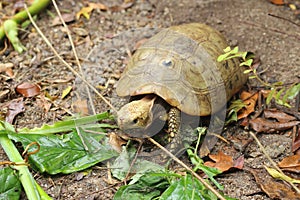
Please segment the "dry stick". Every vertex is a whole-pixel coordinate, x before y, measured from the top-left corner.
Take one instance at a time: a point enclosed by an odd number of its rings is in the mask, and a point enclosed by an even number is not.
[[[55,55],[61,62],[67,66],[67,67],[72,73],[78,77],[88,86],[106,103],[113,111],[117,112],[117,111],[112,104],[99,93],[96,88],[95,88],[87,81],[75,70],[59,55],[50,42],[45,36],[39,28],[34,21],[32,17],[28,11],[27,5],[25,3],[24,6],[27,13],[32,24],[37,31],[45,42],[50,48]]]
[[[220,200],[226,200],[221,194],[210,185],[202,178],[190,168],[184,163],[171,153],[161,145],[153,139],[149,137],[147,139],[164,151],[164,152],[179,164],[182,166],[195,177],[207,188],[213,192]]]
[[[80,74],[81,74],[83,78],[85,78],[84,74],[82,70],[82,66],[81,65],[75,48],[74,43],[71,36],[70,31],[64,20],[61,15],[60,10],[59,10],[55,0],[52,0],[52,2],[60,19],[60,20],[65,28],[67,32],[68,38],[71,45],[74,56],[76,60],[76,62],[79,68]],[[86,88],[89,100],[92,103],[90,104],[94,115],[95,113],[96,115],[95,107],[94,107],[92,99],[91,94],[87,85],[86,84]]]
[[[254,138],[260,148],[260,149],[263,153],[265,156],[277,171],[281,173],[281,174],[286,176],[273,160],[271,158],[267,153],[265,150],[265,149],[262,145],[258,139],[252,131],[249,131],[250,135]],[[291,182],[288,182],[294,189],[298,194],[300,194],[300,190]]]

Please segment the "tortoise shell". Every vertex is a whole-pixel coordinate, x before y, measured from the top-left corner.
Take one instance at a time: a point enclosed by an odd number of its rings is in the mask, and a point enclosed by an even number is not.
[[[147,94],[156,94],[162,98],[171,105],[190,115],[201,116],[205,116],[210,115],[218,111],[225,106],[227,101],[238,91],[247,80],[247,76],[243,73],[244,69],[240,67],[238,59],[232,59],[221,62],[217,62],[217,57],[225,52],[223,51],[228,45],[225,39],[219,32],[204,24],[194,23],[173,26],[163,30],[146,41],[135,53],[131,58],[128,64],[116,86],[116,91],[119,96],[131,96]]]

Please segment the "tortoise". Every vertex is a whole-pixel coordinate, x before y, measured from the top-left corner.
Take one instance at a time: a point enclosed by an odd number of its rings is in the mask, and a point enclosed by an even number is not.
[[[173,137],[181,134],[181,119],[182,114],[189,116],[208,116],[218,112],[225,106],[227,102],[246,82],[247,76],[243,73],[244,69],[239,66],[239,60],[235,58],[221,62],[217,62],[217,57],[225,52],[222,50],[229,46],[224,38],[219,32],[207,25],[198,23],[190,23],[176,26],[172,26],[159,32],[148,40],[140,47],[136,51],[129,61],[128,64],[116,85],[116,91],[117,95],[122,97],[131,96],[131,101],[122,107],[117,114],[117,122],[121,130],[130,136],[139,138],[150,137],[155,134],[167,124],[169,134]]]

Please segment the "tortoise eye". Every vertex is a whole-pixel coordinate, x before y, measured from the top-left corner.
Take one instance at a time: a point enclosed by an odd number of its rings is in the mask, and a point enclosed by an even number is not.
[[[172,60],[163,60],[162,63],[163,66],[167,67],[171,67],[173,64]]]
[[[136,117],[133,121],[134,124],[137,124],[138,123],[138,119]]]

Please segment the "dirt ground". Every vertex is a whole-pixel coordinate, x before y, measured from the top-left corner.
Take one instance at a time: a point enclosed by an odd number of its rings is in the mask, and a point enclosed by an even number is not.
[[[261,60],[262,78],[270,82],[281,81],[287,83],[299,82],[300,60],[299,54],[300,46],[300,18],[287,6],[276,6],[265,0],[256,1],[252,0],[184,0],[180,1],[168,0],[163,1],[153,0],[136,0],[133,5],[125,9],[104,11],[94,10],[89,20],[82,18],[68,23],[72,34],[79,57],[83,62],[83,66],[88,81],[99,88],[105,88],[100,91],[112,101],[116,98],[113,87],[126,65],[127,57],[127,48],[132,49],[138,40],[152,35],[161,28],[184,23],[193,22],[205,23],[219,30],[228,40],[232,46],[238,46],[241,50],[254,52]],[[0,97],[1,105],[20,96],[13,91],[16,85],[25,81],[38,83],[53,96],[60,95],[62,91],[67,85],[74,86],[74,92],[64,100],[56,99],[56,104],[46,113],[38,106],[35,98],[25,98],[25,111],[15,118],[15,127],[33,127],[59,120],[68,115],[65,109],[72,111],[71,105],[77,94],[83,96],[80,89],[81,84],[69,70],[55,58],[40,36],[30,27],[25,31],[20,32],[21,41],[27,48],[26,52],[18,54],[10,48],[0,58],[0,62],[10,62],[14,64],[13,70],[16,75],[14,79],[8,80],[2,75],[0,84],[1,90],[8,89],[9,93]],[[80,172],[72,174],[52,176],[36,173],[35,177],[45,191],[55,199],[112,199],[119,185],[111,185],[107,183],[107,170],[103,170],[100,163],[85,175]],[[234,158],[244,155],[245,159],[245,168],[258,169],[263,169],[263,165],[269,164],[254,141],[243,150],[242,143],[250,137],[246,131],[237,125],[226,128],[223,136],[231,143],[218,142],[213,152],[221,150]],[[248,170],[241,170],[222,174],[217,180],[225,187],[224,193],[232,197],[244,200],[265,200],[270,199],[262,190]],[[61,25],[52,25],[53,19],[48,13],[44,12],[38,17],[37,24],[67,62],[75,66],[75,60],[69,45],[66,33]],[[263,145],[274,160],[278,161],[291,154],[291,139],[290,132],[278,134],[260,134],[259,138]],[[85,1],[66,0],[57,2],[62,13],[76,14],[84,5]],[[94,103],[97,112],[109,110],[108,106],[99,99],[95,99]],[[122,4],[121,0],[100,1],[107,6],[117,6]],[[5,153],[1,151],[1,160],[7,160]],[[0,106],[1,115],[6,112],[4,107]],[[55,13],[53,6],[49,6],[48,11]],[[252,81],[251,87],[255,87],[257,83]],[[68,80],[60,83],[56,80]],[[292,1],[296,4],[300,5],[298,1]]]

